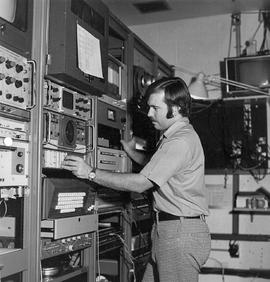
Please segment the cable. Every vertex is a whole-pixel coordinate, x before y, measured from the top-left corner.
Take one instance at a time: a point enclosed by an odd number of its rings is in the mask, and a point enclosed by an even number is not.
[[[230,57],[231,45],[232,37],[232,33],[233,27],[232,20],[231,22],[229,36],[228,52],[228,55],[226,56]]]
[[[124,240],[119,234],[113,233],[109,233],[109,235],[114,236],[116,236],[122,243],[123,244],[125,253],[127,254],[130,262],[132,266],[132,270],[131,268],[130,273],[134,273],[133,274],[134,279],[133,282],[136,282],[135,267],[134,261],[135,259],[129,251],[129,249]]]
[[[58,149],[65,149],[66,151],[67,147],[59,145],[54,144],[50,142],[47,142],[43,145],[50,145]],[[82,147],[83,148],[74,148],[74,151],[71,152],[73,152],[77,153],[75,152],[84,150],[85,151],[86,149]],[[49,148],[44,148],[47,149]],[[84,153],[85,155],[85,152]]]
[[[96,235],[97,241],[96,239],[97,243],[96,241],[97,251],[97,269],[98,277],[100,280],[100,274],[101,276],[100,269],[100,263],[99,254],[100,256],[99,251],[99,230],[97,230]]]
[[[210,103],[206,106],[203,106],[200,110],[193,112],[190,113],[193,115],[195,115],[205,111],[212,107],[212,106],[216,104],[216,101]]]
[[[254,40],[255,37],[261,26],[262,22],[259,22],[259,24],[253,35],[250,40],[252,40],[250,41]]]
[[[40,276],[39,274],[40,278],[40,281],[44,281],[43,280],[42,267],[41,260],[39,264],[40,268],[39,266],[40,270]]]
[[[215,258],[211,257],[207,258],[216,262],[220,265],[222,272],[222,282],[225,282],[225,278],[224,273],[225,272],[224,269],[223,265],[220,261]]]
[[[245,56],[247,55],[247,48],[250,44],[253,40],[254,41],[256,35],[260,28],[262,24],[262,21],[260,21],[259,24],[256,29],[254,33],[249,40],[247,40],[245,44],[246,46],[246,48],[242,51],[242,55]]]

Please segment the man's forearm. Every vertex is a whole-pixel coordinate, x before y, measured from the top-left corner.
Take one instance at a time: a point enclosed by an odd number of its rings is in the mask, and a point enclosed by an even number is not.
[[[97,169],[96,170],[92,179],[91,175],[93,168],[88,164],[80,157],[72,155],[68,155],[62,163],[62,168],[70,171],[79,178],[88,179],[100,185],[120,191],[138,192],[140,193],[145,191],[153,186],[152,182],[147,178],[143,175],[139,173],[121,173],[113,172]]]
[[[150,156],[149,156],[143,152],[141,152],[137,150],[130,150],[128,151],[127,152],[128,156],[134,161],[140,165],[144,166],[149,160],[150,158]]]
[[[127,173],[116,173],[97,169],[96,172],[96,176],[93,181],[98,184],[120,191],[136,192],[141,193],[145,191],[153,186],[150,180],[149,180],[142,175],[141,174]]]

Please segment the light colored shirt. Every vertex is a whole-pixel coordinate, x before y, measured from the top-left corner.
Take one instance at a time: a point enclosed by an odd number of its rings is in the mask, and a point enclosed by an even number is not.
[[[201,214],[208,215],[209,213],[206,192],[204,174],[204,154],[200,139],[187,118],[184,118],[176,122],[165,131],[162,139],[157,150],[149,162],[141,171],[140,173],[156,184],[157,188],[153,190],[154,209],[176,215],[181,216],[196,216]]]

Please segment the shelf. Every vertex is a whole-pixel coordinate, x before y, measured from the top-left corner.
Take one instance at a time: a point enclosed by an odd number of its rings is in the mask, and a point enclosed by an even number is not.
[[[231,212],[231,213],[252,214],[266,215],[270,215],[270,211],[269,207],[268,209],[258,209],[260,208],[256,209],[242,208],[234,208]]]
[[[270,278],[270,269],[240,269],[224,268],[208,267],[204,267],[201,269],[201,273],[204,274],[215,274],[232,275],[244,277],[253,277]]]
[[[270,241],[270,235],[256,234],[232,234],[216,233],[212,233],[211,235],[211,239],[214,240],[232,240],[245,241],[249,241],[266,242]]]
[[[24,249],[16,249],[0,248],[0,266],[3,266],[1,270],[1,278],[17,273],[18,273],[27,269],[26,263],[26,250]]]
[[[88,269],[87,267],[81,267],[83,268],[74,269],[74,271],[70,271],[65,273],[61,273],[57,276],[52,276],[44,277],[42,278],[42,282],[59,282],[66,281],[69,279],[75,278],[77,282],[78,277],[81,277],[81,275],[87,275]],[[69,281],[71,281],[70,279]]]
[[[98,207],[97,214],[98,212],[98,215],[108,214],[115,213],[122,213],[124,211],[124,207],[119,205],[112,206],[106,205],[108,206],[105,206],[101,207],[103,206]]]

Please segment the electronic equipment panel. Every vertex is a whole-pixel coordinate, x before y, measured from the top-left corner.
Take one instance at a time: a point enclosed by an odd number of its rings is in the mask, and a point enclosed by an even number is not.
[[[86,152],[86,147],[88,143],[88,129],[87,122],[82,120],[77,119],[69,116],[49,111],[44,111],[44,149],[54,149],[68,151],[74,151],[82,154]]]
[[[122,216],[121,211],[113,211],[113,212],[101,214],[99,216],[99,222],[98,227],[99,245],[100,249],[99,250],[100,254],[104,253],[105,252],[111,251],[116,248],[120,248],[122,245],[121,239],[120,241],[119,238],[120,236],[120,239],[123,233],[123,229],[121,225],[121,218]]]
[[[86,95],[49,80],[45,80],[44,87],[44,98],[43,115],[44,113],[43,126],[43,164],[43,168],[60,168],[62,162],[67,154],[71,152],[85,158],[87,153],[93,152],[96,142],[95,116],[96,96]]]
[[[93,246],[93,239],[91,235],[91,233],[86,233],[84,234],[80,234],[70,237],[68,237],[64,239],[60,239],[52,240],[48,238],[42,238],[41,243],[42,241],[41,250],[41,259],[45,259],[59,255],[67,253],[72,251],[76,251],[87,248]]]
[[[116,172],[126,172],[127,170],[127,156],[125,152],[121,150],[110,149],[108,148],[98,147],[97,150],[97,168],[102,169],[108,170]]]
[[[33,5],[33,0],[2,0],[0,4],[0,43],[6,47],[20,54],[29,58],[31,54],[32,36],[32,27]]]
[[[128,67],[127,65],[129,48],[128,44],[128,40],[130,32],[128,28],[121,23],[115,16],[109,13],[109,24],[108,47],[108,87],[106,95],[107,95],[116,100],[121,100],[126,102],[128,94],[128,88],[127,84],[128,78]]]
[[[57,1],[51,0],[50,3],[48,53],[49,62],[48,66],[47,75],[50,79],[63,83],[67,86],[88,94],[100,96],[102,93],[106,93],[107,87],[108,63],[107,64],[108,44],[108,12],[107,8],[101,1],[93,0],[65,0]]]
[[[256,87],[263,92],[268,93],[270,86],[270,55],[264,55],[262,56],[255,56],[237,57],[225,58],[221,65],[221,72],[225,72],[225,74],[221,74],[228,80],[234,81],[239,84],[248,85]],[[226,98],[230,97],[253,96],[263,96],[263,94],[252,91],[248,89],[244,89],[233,85],[225,84],[223,91],[223,96]]]
[[[97,101],[97,137],[96,160],[96,164],[97,168],[118,172],[127,172],[127,155],[122,149],[120,140],[124,138],[124,133],[126,129],[126,111],[120,107],[119,107],[114,104],[110,104],[104,101],[100,97]]]
[[[32,99],[32,64],[28,63],[25,57],[23,57],[12,51],[1,46],[0,47],[0,102],[12,106],[17,107],[21,109],[27,109],[31,107],[33,102]]]
[[[193,107],[190,120],[195,129],[200,137],[205,154],[205,165],[206,169],[238,169],[246,171],[251,171],[254,169],[267,169],[269,166],[269,154],[268,150],[269,138],[269,98],[259,98],[257,99],[242,99],[221,101],[208,107],[202,105],[199,107]],[[261,123],[262,119],[267,123]]]
[[[42,264],[42,281],[46,282],[51,281],[74,282],[88,282],[91,275],[88,273],[90,272],[89,267],[82,267],[83,261],[82,255],[78,252],[71,255],[66,254],[66,255],[58,257],[58,260],[54,258],[54,261],[50,258],[45,262],[43,259]],[[18,281],[13,281],[16,282]]]
[[[127,66],[112,56],[109,56],[108,63],[108,88],[107,95],[108,95],[117,100],[122,100],[126,99],[127,95]]]
[[[6,147],[6,150],[3,146],[0,150],[0,161],[1,177],[0,186],[26,186],[28,185],[29,171],[28,173],[29,150],[29,143],[18,143],[14,142],[14,148]]]
[[[30,131],[29,122],[24,120],[21,117],[21,120],[18,120],[2,116],[1,115],[0,125],[0,129],[1,147],[4,146],[10,147],[12,150],[13,141],[27,142],[29,141]]]
[[[45,95],[44,103],[44,107],[51,110],[85,120],[93,119],[94,98],[90,98],[90,96],[82,94],[60,85],[52,82],[46,79],[44,86],[44,97]]]
[[[143,68],[139,66],[134,66],[133,69],[133,97],[134,101],[133,102],[135,107],[139,110],[145,112],[147,112],[147,104],[146,106],[147,101],[144,100],[144,97],[147,87],[155,81],[155,77],[149,73]]]
[[[97,147],[97,168],[116,172],[126,172],[127,170],[127,156],[125,152],[121,150],[117,150],[108,148],[101,147]]]
[[[59,218],[50,219],[42,220],[41,223],[41,238],[50,238],[56,240],[63,238],[71,237],[73,236],[97,231],[98,221],[98,217],[96,213],[92,213],[94,214],[76,216]]]
[[[97,128],[98,142],[98,146],[110,148],[120,150],[121,146],[120,140],[124,137],[124,133],[126,129],[126,110],[122,108],[115,103],[111,104],[101,100],[101,97],[97,101]]]
[[[145,144],[145,149],[150,152],[155,150],[156,144],[159,137],[159,133],[154,127],[147,115],[148,109],[147,101],[145,98],[145,93],[148,86],[155,81],[155,77],[148,72],[143,68],[139,66],[133,66],[133,96],[131,104],[132,114],[132,127],[133,135],[140,138],[140,139],[144,140]],[[136,170],[137,163],[134,163],[133,168]]]
[[[77,178],[68,171],[56,169],[43,169],[41,208],[41,246],[40,244],[42,276],[44,281],[50,280],[56,278],[62,281],[69,281],[71,276],[73,281],[88,281],[90,275],[89,270],[84,261],[85,253],[89,252],[95,256],[94,250],[95,248],[95,233],[98,229],[98,216],[96,212],[96,193],[89,182]]]
[[[0,235],[0,248],[5,248],[14,249],[15,247],[15,227],[16,221],[15,217],[11,216],[5,216],[0,218]]]
[[[14,187],[19,186],[23,187],[28,185],[29,177],[29,170],[28,172],[30,150],[29,143],[29,134],[30,136],[29,123],[26,121],[20,121],[5,117],[1,117],[0,124],[0,164],[1,176],[0,187],[10,186]],[[3,194],[13,194],[10,192],[6,192]]]
[[[43,196],[42,205],[42,219],[55,218],[68,217],[80,215],[93,214],[95,210],[95,202],[96,192],[90,187],[90,183],[82,181],[78,179],[66,178],[47,178],[47,177],[43,179],[42,192]]]

